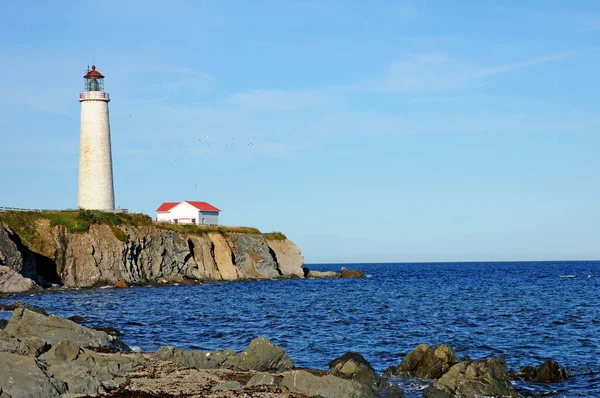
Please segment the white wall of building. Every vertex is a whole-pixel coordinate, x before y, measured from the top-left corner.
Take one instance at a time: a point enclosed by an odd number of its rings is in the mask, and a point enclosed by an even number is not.
[[[157,212],[157,221],[174,222],[174,220],[178,220],[177,224],[202,224],[204,218],[204,224],[218,225],[218,217],[219,213],[217,212],[200,211],[195,207],[186,202],[181,202],[168,212]]]

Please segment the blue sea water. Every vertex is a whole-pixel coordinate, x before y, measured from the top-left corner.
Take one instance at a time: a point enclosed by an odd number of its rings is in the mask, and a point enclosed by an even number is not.
[[[231,348],[242,351],[255,336],[265,336],[284,348],[298,367],[326,368],[329,361],[350,350],[363,354],[380,373],[389,365],[396,365],[419,343],[449,344],[460,357],[467,354],[474,360],[502,355],[511,369],[526,365],[537,365],[550,356],[570,370],[575,377],[558,384],[517,383],[516,387],[523,396],[587,397],[600,396],[600,261],[587,262],[448,263],[306,265],[311,269],[339,271],[341,266],[362,269],[370,276],[365,279],[323,279],[206,283],[201,285],[82,290],[4,299],[0,302],[8,303],[16,299],[40,306],[60,316],[82,315],[93,325],[112,326],[120,330],[126,343],[150,352],[166,345],[205,350]],[[395,380],[407,393],[407,397],[419,397],[427,382]],[[6,319],[11,313],[0,313]]]

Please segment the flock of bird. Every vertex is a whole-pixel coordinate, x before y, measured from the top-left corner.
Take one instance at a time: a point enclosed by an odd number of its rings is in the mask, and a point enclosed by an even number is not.
[[[211,141],[211,137],[207,135],[205,138],[198,138],[198,143],[207,147],[215,147],[221,145],[225,147],[232,147],[236,146],[240,147],[242,146],[251,147],[255,146],[256,143],[247,139],[243,139],[243,142],[232,137],[231,136],[230,141],[226,141],[224,144],[216,141]],[[175,149],[184,150],[188,153],[192,153],[192,149],[185,149],[189,147],[183,145],[179,145],[179,148],[175,148]],[[128,114],[129,118],[133,118],[136,116],[133,114]],[[173,161],[177,162],[180,160],[176,157]],[[175,152],[172,147],[169,152]]]
[[[241,147],[252,147],[256,145],[256,143],[247,139],[244,139],[243,142],[232,137],[230,140],[224,143],[211,140],[211,136],[207,136],[204,138],[198,138],[198,144],[208,147],[217,147],[219,146],[231,148],[236,146]],[[179,151],[185,151],[186,153],[190,153],[193,151],[188,146],[181,145],[177,148],[172,148],[169,150],[170,152]],[[176,157],[174,160],[176,162],[180,160]]]

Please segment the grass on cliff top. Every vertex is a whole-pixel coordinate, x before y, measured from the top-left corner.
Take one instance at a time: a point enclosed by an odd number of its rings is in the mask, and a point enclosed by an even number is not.
[[[265,238],[268,240],[276,241],[277,240],[287,240],[287,239],[286,235],[281,232],[271,232],[267,233],[264,233]]]
[[[49,220],[52,227],[59,225],[63,225],[71,232],[85,232],[89,230],[91,224],[102,224],[109,225],[116,238],[123,242],[127,242],[128,238],[126,234],[116,226],[121,225],[129,225],[133,226],[152,225],[152,219],[148,216],[144,214],[126,213],[111,213],[99,211],[85,210],[73,211],[37,212],[10,211],[0,212],[0,221],[2,221],[17,233],[23,242],[29,246],[37,240],[37,229],[36,222],[41,219],[45,219]]]
[[[154,225],[159,228],[165,230],[169,230],[190,235],[203,235],[212,232],[219,233],[223,235],[227,235],[227,233],[237,233],[258,234],[262,234],[257,228],[251,227],[224,226],[212,225],[198,225],[190,224],[186,225],[180,224],[174,224],[155,222]]]
[[[154,222],[149,215],[133,213],[112,213],[93,210],[79,210],[77,211],[35,212],[19,211],[10,211],[0,212],[0,220],[13,229],[26,245],[33,248],[38,238],[36,222],[41,219],[49,220],[51,226],[63,225],[71,232],[85,232],[89,230],[91,224],[103,224],[109,226],[117,239],[123,242],[128,242],[128,236],[118,226],[154,226],[160,229],[173,231],[190,235],[201,235],[214,232],[224,235],[231,233],[262,234],[257,228],[249,227],[207,225],[191,225],[171,224]],[[285,235],[279,232],[264,233],[265,238],[269,240],[286,240]]]

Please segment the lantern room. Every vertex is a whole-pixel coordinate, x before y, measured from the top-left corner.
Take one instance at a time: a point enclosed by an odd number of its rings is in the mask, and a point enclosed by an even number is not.
[[[95,69],[97,68],[93,65],[91,70],[88,69],[88,73],[84,76],[85,82],[84,92],[104,92],[104,76]]]

